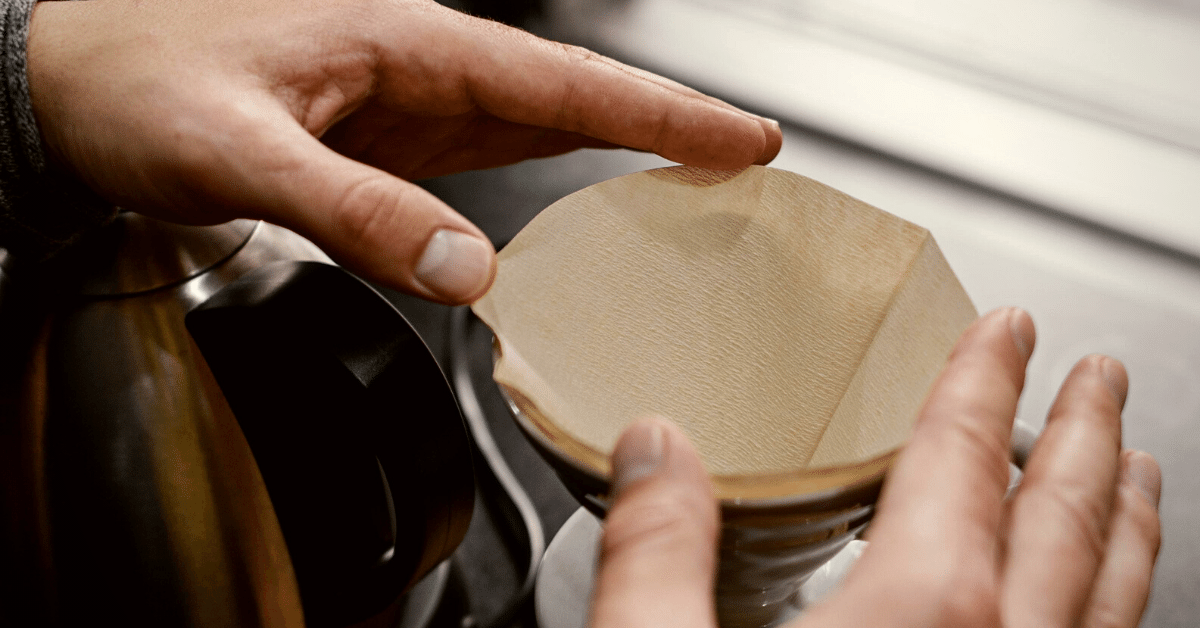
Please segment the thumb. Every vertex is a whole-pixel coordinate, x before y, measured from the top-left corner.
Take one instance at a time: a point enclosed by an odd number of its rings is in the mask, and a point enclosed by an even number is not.
[[[713,593],[719,515],[711,484],[698,455],[679,428],[665,420],[653,417],[634,424],[620,437],[612,458],[615,500],[605,520],[592,614],[592,628],[630,628],[671,626],[716,627]]]
[[[296,133],[289,147],[289,167],[256,169],[268,176],[258,178],[257,185],[267,187],[259,192],[268,198],[266,217],[311,239],[335,261],[367,279],[424,298],[450,304],[469,303],[483,295],[490,286],[496,270],[495,251],[482,231],[426,190],[383,171],[342,156],[305,133]]]

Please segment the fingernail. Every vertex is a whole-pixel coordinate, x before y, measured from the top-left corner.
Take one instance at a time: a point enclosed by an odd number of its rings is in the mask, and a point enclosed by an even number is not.
[[[634,425],[622,436],[612,457],[613,483],[612,492],[615,496],[631,484],[656,472],[663,458],[665,432],[662,426],[655,421],[643,421]]]
[[[1028,360],[1031,355],[1035,338],[1035,333],[1031,318],[1023,309],[1013,307],[1009,309],[1008,322],[1011,334],[1014,342],[1023,359]]]
[[[494,253],[490,243],[474,236],[450,229],[438,229],[429,240],[414,271],[416,279],[427,289],[448,300],[459,302],[466,301],[478,296],[491,278]]]
[[[781,129],[780,124],[777,120],[763,116],[741,109],[736,109],[736,111],[751,120],[760,125],[765,125],[777,133],[781,133]]]
[[[766,118],[758,118],[759,124],[766,126],[765,137],[766,142],[763,150],[755,161],[755,165],[767,165],[777,157],[781,151],[783,139],[783,135],[778,122],[774,120]]]
[[[1157,511],[1159,506],[1161,494],[1161,471],[1155,460],[1150,454],[1140,451],[1133,450],[1126,453],[1124,460],[1123,471],[1124,478],[1144,494]]]
[[[1118,400],[1121,407],[1123,408],[1127,397],[1128,387],[1128,380],[1126,372],[1121,362],[1113,358],[1105,356],[1101,361],[1100,369],[1105,382]]]

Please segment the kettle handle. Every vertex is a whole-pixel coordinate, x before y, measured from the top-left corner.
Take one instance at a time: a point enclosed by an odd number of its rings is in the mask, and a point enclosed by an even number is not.
[[[295,570],[308,627],[344,626],[379,614],[457,547],[469,525],[475,490],[468,437],[454,396],[431,352],[401,314],[377,292],[339,267],[315,262],[278,262],[260,268],[234,280],[186,315],[186,325],[245,435],[269,494]]]

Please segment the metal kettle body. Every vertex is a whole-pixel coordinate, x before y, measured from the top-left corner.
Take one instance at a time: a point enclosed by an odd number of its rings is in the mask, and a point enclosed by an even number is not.
[[[13,579],[9,603],[0,606],[0,624],[72,625],[104,619],[132,626],[344,626],[384,616],[399,594],[452,552],[467,528],[474,494],[469,447],[456,404],[431,355],[402,317],[373,290],[334,266],[313,244],[279,227],[243,220],[212,227],[183,227],[124,212],[111,227],[34,278],[20,276],[20,267],[0,277],[0,332],[4,337],[0,381],[0,452],[5,524],[5,569]]]

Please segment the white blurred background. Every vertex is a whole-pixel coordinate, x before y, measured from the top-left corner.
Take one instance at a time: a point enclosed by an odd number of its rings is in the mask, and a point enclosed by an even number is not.
[[[746,106],[1015,196],[1200,256],[1200,219],[1195,210],[1200,198],[1200,0],[1007,0],[998,3],[979,0],[550,0],[551,32],[734,99]]]

